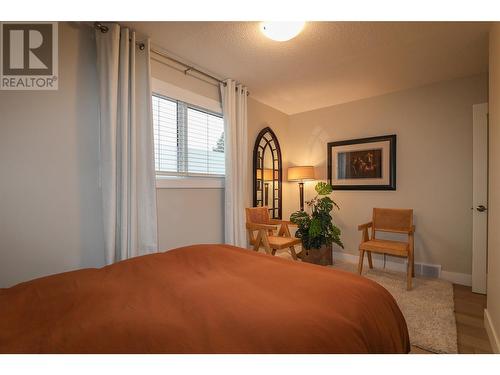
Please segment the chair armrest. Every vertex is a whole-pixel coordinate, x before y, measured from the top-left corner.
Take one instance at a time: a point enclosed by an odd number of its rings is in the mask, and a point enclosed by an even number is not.
[[[246,228],[252,230],[277,230],[277,226],[275,225],[271,225],[255,223],[246,223]]]
[[[277,225],[282,224],[291,226],[295,226],[298,224],[293,223],[290,221],[274,219],[270,219],[270,223],[272,224],[276,224]]]
[[[369,222],[364,224],[358,225],[358,230],[364,230],[369,228],[373,226],[372,222]]]

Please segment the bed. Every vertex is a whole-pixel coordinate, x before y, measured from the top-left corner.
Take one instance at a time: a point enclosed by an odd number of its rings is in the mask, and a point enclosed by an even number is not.
[[[382,286],[360,276],[325,267],[286,260],[227,245],[196,245],[131,259],[98,269],[85,269],[44,277],[0,290],[0,353],[407,353],[410,349],[407,327],[401,312],[392,296]]]

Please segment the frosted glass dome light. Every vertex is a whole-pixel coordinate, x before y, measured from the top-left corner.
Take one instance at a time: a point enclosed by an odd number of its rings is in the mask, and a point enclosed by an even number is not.
[[[260,27],[264,35],[269,38],[276,41],[287,41],[297,36],[302,30],[304,28],[305,22],[262,22]]]

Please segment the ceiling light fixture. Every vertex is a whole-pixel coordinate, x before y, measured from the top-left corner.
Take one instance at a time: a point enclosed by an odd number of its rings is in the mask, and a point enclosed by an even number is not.
[[[305,25],[305,22],[262,22],[260,26],[261,30],[265,36],[273,40],[278,41],[287,41],[297,36],[301,32]]]

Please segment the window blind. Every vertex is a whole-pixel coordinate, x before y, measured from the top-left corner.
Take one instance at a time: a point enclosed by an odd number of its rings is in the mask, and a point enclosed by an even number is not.
[[[164,175],[205,176],[223,176],[225,172],[224,139],[224,126],[222,116],[203,109],[192,106],[185,102],[173,100],[156,94],[153,97],[153,117],[154,131],[155,165],[157,174]]]
[[[152,99],[153,113],[154,139],[155,168],[157,172],[178,173],[178,154],[177,109],[177,102],[164,99],[154,95]]]

